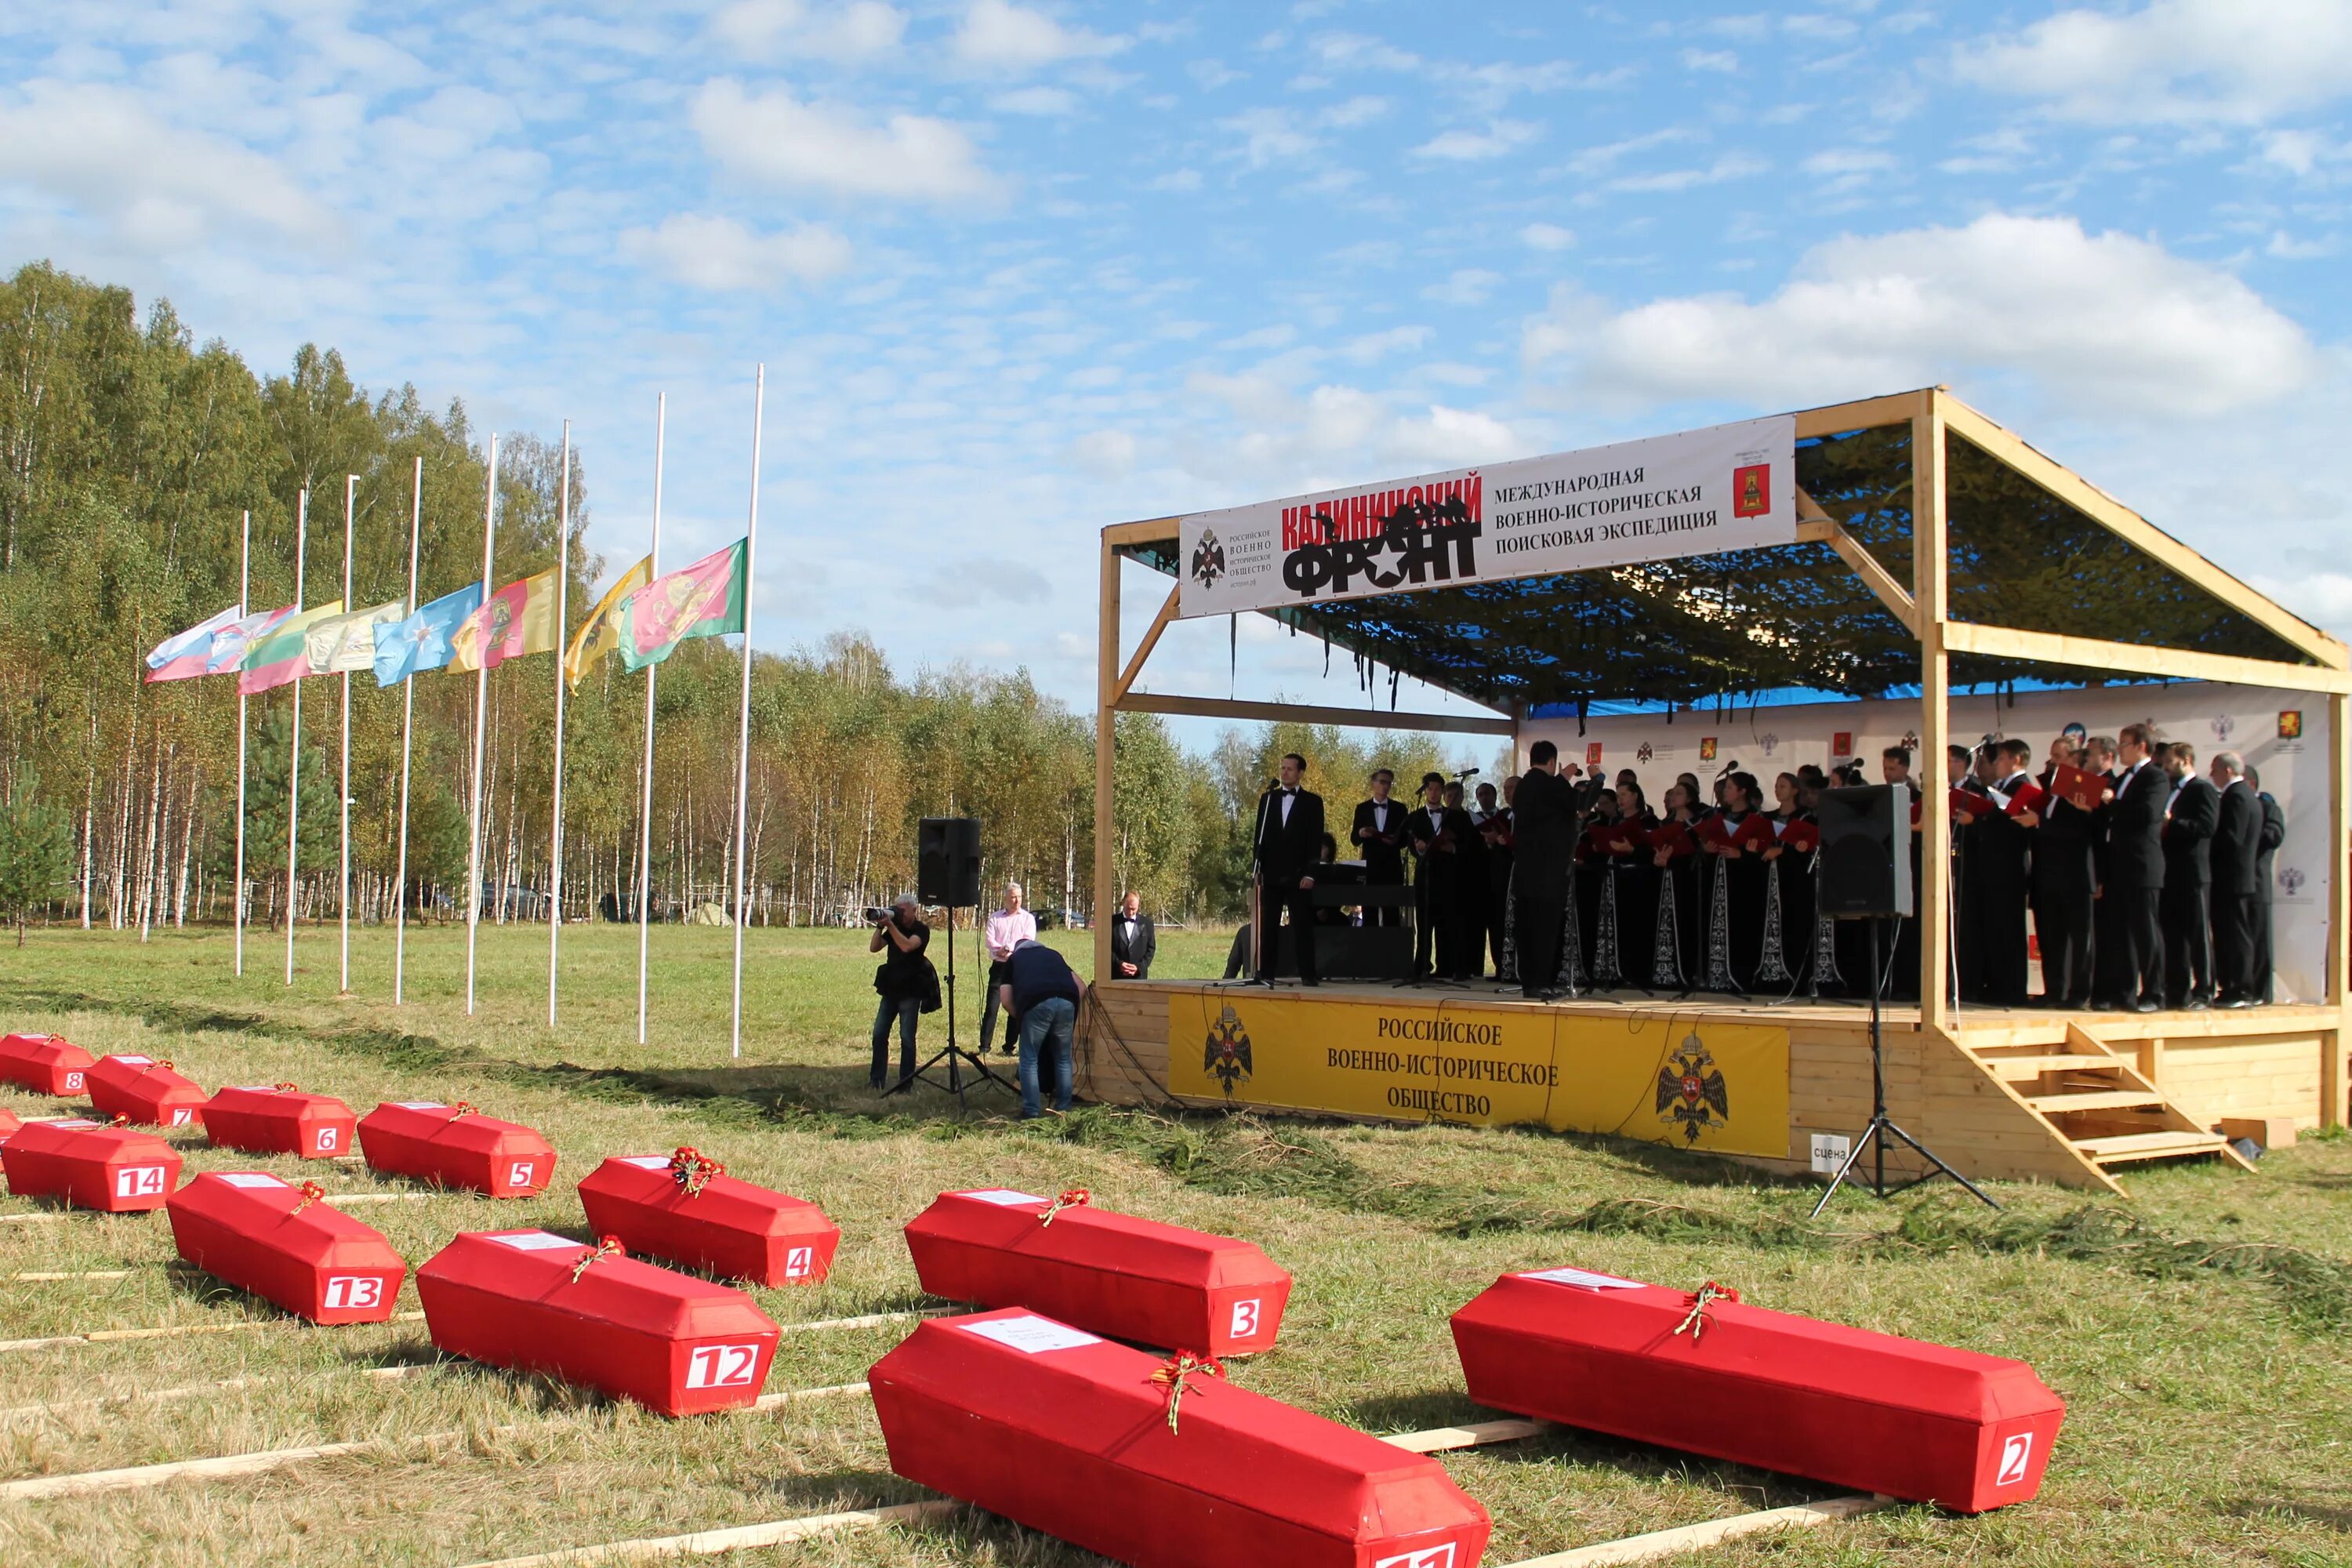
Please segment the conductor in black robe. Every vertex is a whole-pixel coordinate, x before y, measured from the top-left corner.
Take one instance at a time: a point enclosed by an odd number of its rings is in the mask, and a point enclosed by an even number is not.
[[[2219,791],[2195,773],[2195,749],[2187,742],[2173,742],[2160,761],[2171,783],[2170,808],[2162,833],[2165,875],[2164,890],[2158,906],[2164,956],[2165,1000],[2169,1007],[2197,1010],[2210,1006],[2214,995],[2213,952],[2210,924],[2210,847],[2219,810]]]
[[[1262,884],[1256,931],[1260,976],[1274,974],[1278,958],[1281,910],[1289,910],[1301,984],[1318,985],[1311,892],[1325,832],[1322,798],[1302,787],[1306,761],[1295,752],[1281,759],[1278,784],[1261,797],[1253,846]]]
[[[2218,791],[2216,821],[2210,851],[2211,879],[2209,908],[2217,1005],[2236,1009],[2252,1005],[2257,934],[2260,919],[2258,868],[2263,812],[2261,800],[2244,778],[2242,757],[2225,750],[2214,756],[2210,777]]]
[[[1547,740],[1532,743],[1529,770],[1519,781],[1512,804],[1515,834],[1512,918],[1517,971],[1524,995],[1536,998],[1554,989],[1559,973],[1570,872],[1580,825],[1570,784],[1559,776],[1557,745]]]
[[[2158,1011],[2163,1000],[2164,962],[2158,921],[2158,905],[2166,884],[2167,868],[2161,839],[2171,787],[2151,755],[2152,738],[2146,724],[2126,725],[2118,734],[2118,759],[2123,766],[2108,812],[2106,878],[2100,899],[2115,902],[2112,921],[2117,947],[2117,993],[2111,1005],[2129,1013]]]

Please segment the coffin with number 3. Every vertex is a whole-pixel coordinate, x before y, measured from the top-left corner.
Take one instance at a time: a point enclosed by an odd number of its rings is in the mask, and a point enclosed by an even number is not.
[[[734,1178],[690,1148],[670,1156],[623,1156],[609,1158],[580,1184],[579,1192],[589,1226],[596,1234],[614,1236],[632,1251],[769,1287],[817,1283],[826,1278],[841,1233],[814,1203]]]
[[[614,1247],[590,1246],[541,1230],[461,1234],[417,1271],[417,1290],[434,1345],[445,1352],[514,1370],[543,1372],[675,1417],[756,1404],[773,1359],[780,1329],[740,1290],[630,1258]]]
[[[870,1388],[894,1472],[1134,1568],[1273,1564],[1299,1568],[1476,1568],[1492,1527],[1485,1509],[1457,1488],[1439,1462],[1223,1381],[1026,1310],[927,1321],[869,1372]]]
[[[499,1199],[536,1195],[551,1181],[556,1156],[545,1139],[530,1128],[479,1114],[464,1102],[452,1106],[437,1102],[385,1102],[359,1121],[356,1132],[368,1166],[378,1173],[405,1176],[449,1188],[477,1191]]]
[[[2037,1492],[2063,1414],[2063,1404],[2024,1363],[1743,1305],[1734,1295],[1698,1295],[1571,1268],[1507,1275],[1454,1315],[1453,1329],[1471,1398],[1492,1408],[1969,1513],[2026,1500]]]
[[[1250,1243],[1094,1207],[1079,1191],[1055,1201],[1009,1189],[946,1193],[905,1228],[921,1286],[933,1295],[992,1308],[1020,1306],[1108,1337],[1222,1357],[1251,1353],[1273,1347],[1291,1286],[1291,1278]]]
[[[58,1036],[11,1034],[0,1040],[0,1079],[40,1093],[58,1097],[79,1097],[86,1092],[86,1071],[93,1063],[89,1054]]]
[[[0,1146],[0,1169],[5,1169],[10,1192],[17,1196],[56,1198],[69,1206],[110,1213],[147,1212],[164,1205],[175,1187],[183,1162],[178,1152],[151,1133],[101,1125],[85,1118],[25,1123]]]
[[[310,1321],[328,1325],[389,1321],[407,1267],[380,1232],[329,1205],[315,1186],[298,1187],[271,1173],[233,1172],[199,1173],[170,1198],[167,1208],[179,1254],[188,1263]]]
[[[352,1152],[357,1119],[346,1103],[331,1096],[304,1093],[289,1085],[222,1088],[205,1109],[205,1125],[209,1144],[255,1153],[290,1153],[305,1159],[331,1159]]]

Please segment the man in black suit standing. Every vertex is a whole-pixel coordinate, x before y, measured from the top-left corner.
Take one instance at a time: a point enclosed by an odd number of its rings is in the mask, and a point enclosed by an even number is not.
[[[1423,805],[1406,818],[1416,858],[1416,933],[1413,973],[1416,979],[1432,975],[1458,981],[1468,978],[1477,963],[1479,947],[1472,942],[1468,928],[1474,871],[1465,846],[1475,838],[1475,830],[1464,808],[1446,803],[1444,775],[1432,771],[1422,779]],[[1474,874],[1483,878],[1483,865]]]
[[[2164,946],[2165,1001],[2169,1007],[2201,1010],[2210,1005],[2214,994],[2213,952],[2209,920],[2211,841],[2218,816],[2219,793],[2195,772],[2195,748],[2184,741],[2168,745],[2160,760],[2172,794],[2162,837],[2166,878],[2158,912]]]
[[[2233,1009],[2252,1005],[2260,910],[2258,867],[2263,815],[2262,803],[2245,778],[2242,757],[2225,750],[2214,757],[2209,776],[2218,792],[2216,820],[2210,847],[2211,881],[2209,908],[2217,1005]]]
[[[2262,790],[2258,771],[2249,766],[2245,775],[2262,807],[2256,865],[2258,900],[2255,948],[2250,1001],[2254,1005],[2267,1005],[2271,1000],[2273,966],[2273,901],[2276,886],[2275,853],[2284,841],[2286,826],[2284,812],[2273,796]]]
[[[1391,799],[1393,778],[1392,771],[1381,767],[1370,775],[1371,797],[1355,806],[1350,842],[1360,851],[1366,867],[1365,884],[1373,887],[1401,887],[1404,883],[1402,858],[1408,813],[1402,805]],[[1402,910],[1393,903],[1366,906],[1366,924],[1393,927],[1402,923]]]
[[[1301,985],[1318,986],[1312,893],[1325,827],[1321,796],[1304,789],[1301,783],[1307,766],[1304,757],[1291,752],[1280,760],[1277,784],[1261,798],[1254,845],[1261,888],[1256,932],[1261,978],[1273,975],[1278,957],[1281,911],[1289,911]]]
[[[1561,963],[1570,868],[1580,827],[1571,785],[1559,776],[1556,743],[1547,740],[1535,742],[1529,751],[1531,768],[1518,782],[1512,806],[1515,837],[1512,915],[1517,973],[1525,996],[1546,996],[1558,985]]]
[[[1150,919],[1141,913],[1139,895],[1131,890],[1126,895],[1112,925],[1111,979],[1147,979],[1156,951],[1156,934]]]
[[[2152,737],[2148,726],[2135,722],[2118,731],[2117,754],[2121,768],[2114,787],[2115,800],[2108,809],[2106,880],[2100,898],[2114,901],[2113,930],[2116,938],[2118,993],[2110,1005],[2133,1013],[2157,1012],[2162,1004],[2164,972],[2157,909],[2166,885],[2166,857],[2161,841],[2170,786],[2152,758]]]
[[[2041,951],[2043,1005],[2072,1011],[2086,1009],[2092,995],[2093,832],[2094,814],[2056,794],[2060,766],[2081,767],[2084,760],[2074,749],[2072,738],[2063,734],[2052,743],[2045,770],[2040,781],[2042,823],[2033,844],[2032,873],[2035,927]]]

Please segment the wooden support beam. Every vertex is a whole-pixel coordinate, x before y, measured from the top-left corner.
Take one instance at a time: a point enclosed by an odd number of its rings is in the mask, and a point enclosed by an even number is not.
[[[2328,889],[2325,1001],[2336,1010],[2336,1027],[2322,1034],[2320,1126],[2327,1129],[2347,1124],[2347,1047],[2352,1012],[2347,1010],[2347,986],[2352,986],[2352,879],[2347,877],[2347,860],[2352,855],[2352,697],[2332,693],[2327,700],[2329,800],[2326,874]]]
[[[1900,623],[1917,637],[1917,607],[1910,593],[1885,569],[1874,555],[1833,518],[1822,510],[1801,488],[1797,492],[1800,542],[1827,542]]]
[[[1112,887],[1112,860],[1116,704],[1112,693],[1118,668],[1120,641],[1120,559],[1114,547],[1114,529],[1105,529],[1099,561],[1097,690],[1091,925],[1094,937],[1093,975],[1098,980],[1111,971],[1111,924],[1106,917],[1116,896]]]
[[[2352,693],[2352,670],[2272,661],[2154,646],[2124,643],[1964,622],[1948,622],[1943,635],[1947,651],[2134,675],[2329,693]]]
[[[1175,716],[1222,718],[1246,721],[1287,721],[1347,728],[1384,729],[1509,736],[1517,731],[1512,718],[1383,711],[1296,704],[1130,692],[1117,703],[1118,711],[1149,712]]]
[[[1922,719],[1916,778],[1927,794],[1921,818],[1921,871],[1916,914],[1921,967],[1919,984],[1922,1027],[1948,1036],[1951,1012],[1949,968],[1952,935],[1948,920],[1948,887],[1951,873],[1952,824],[1944,805],[1946,753],[1949,734],[1949,660],[1945,643],[1948,607],[1944,426],[1940,415],[1941,395],[1931,390],[1914,398],[1912,456],[1915,631],[1920,641],[1922,664]]]
[[[1795,437],[1801,441],[1853,430],[1910,423],[1926,391],[1915,390],[1795,412]]]
[[[1179,519],[1174,516],[1160,519],[1108,525],[1102,530],[1102,539],[1106,548],[1175,541],[1179,536]]]
[[[1166,628],[1178,615],[1182,590],[1181,582],[1172,587],[1137,649],[1118,676],[1111,694],[1111,701],[1114,707],[1128,694]]]

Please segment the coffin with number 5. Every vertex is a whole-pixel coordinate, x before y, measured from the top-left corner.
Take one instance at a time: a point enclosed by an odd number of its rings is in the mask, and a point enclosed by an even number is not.
[[[1453,1316],[1453,1329],[1471,1398],[1493,1408],[1969,1513],[2029,1500],[2038,1490],[2064,1407],[2025,1363],[1761,1309],[1719,1294],[1702,1303],[1696,1295],[1570,1267],[1505,1276]]]
[[[86,1074],[93,1060],[88,1053],[60,1037],[50,1035],[11,1034],[0,1040],[0,1080],[51,1096],[78,1097],[86,1093]]]
[[[546,1373],[675,1417],[756,1404],[773,1358],[780,1330],[743,1292],[541,1230],[461,1234],[417,1271],[417,1289],[430,1337],[440,1350],[505,1368]]]
[[[1107,1337],[1224,1357],[1272,1348],[1291,1287],[1290,1276],[1246,1242],[1094,1207],[1076,1192],[1059,1202],[1009,1189],[946,1193],[905,1228],[920,1284],[930,1294],[992,1308],[1020,1306]]]
[[[389,1321],[407,1267],[380,1232],[324,1203],[314,1185],[307,1192],[270,1173],[238,1172],[199,1173],[170,1198],[167,1208],[180,1256],[190,1264],[311,1321],[327,1325]]]
[[[139,1054],[113,1054],[100,1058],[86,1070],[86,1089],[93,1106],[106,1117],[122,1117],[135,1124],[168,1127],[201,1125],[207,1097],[194,1081],[178,1073],[171,1062]]]
[[[894,1472],[1134,1568],[1272,1565],[1298,1568],[1476,1568],[1492,1528],[1485,1509],[1457,1488],[1438,1461],[1198,1372],[1181,1374],[1150,1354],[1025,1310],[929,1320],[872,1368],[868,1381]]]
[[[10,1192],[17,1196],[55,1198],[70,1206],[110,1213],[149,1212],[164,1205],[175,1188],[183,1161],[178,1152],[151,1133],[102,1125],[83,1118],[25,1123],[0,1146],[0,1169],[5,1169]]]
[[[551,1181],[556,1155],[545,1140],[532,1129],[479,1114],[462,1101],[457,1107],[436,1102],[386,1102],[359,1121],[356,1132],[368,1166],[378,1173],[406,1176],[446,1187],[479,1192],[497,1198],[528,1197],[541,1192]]]
[[[771,1288],[823,1281],[838,1247],[840,1231],[815,1204],[726,1175],[717,1165],[687,1148],[671,1156],[610,1157],[579,1184],[579,1192],[589,1226],[598,1236],[613,1235],[632,1251]]]
[[[215,1093],[205,1110],[209,1144],[255,1153],[290,1153],[305,1159],[331,1159],[352,1152],[357,1120],[349,1106],[335,1097],[300,1092],[290,1085],[224,1088]]]

